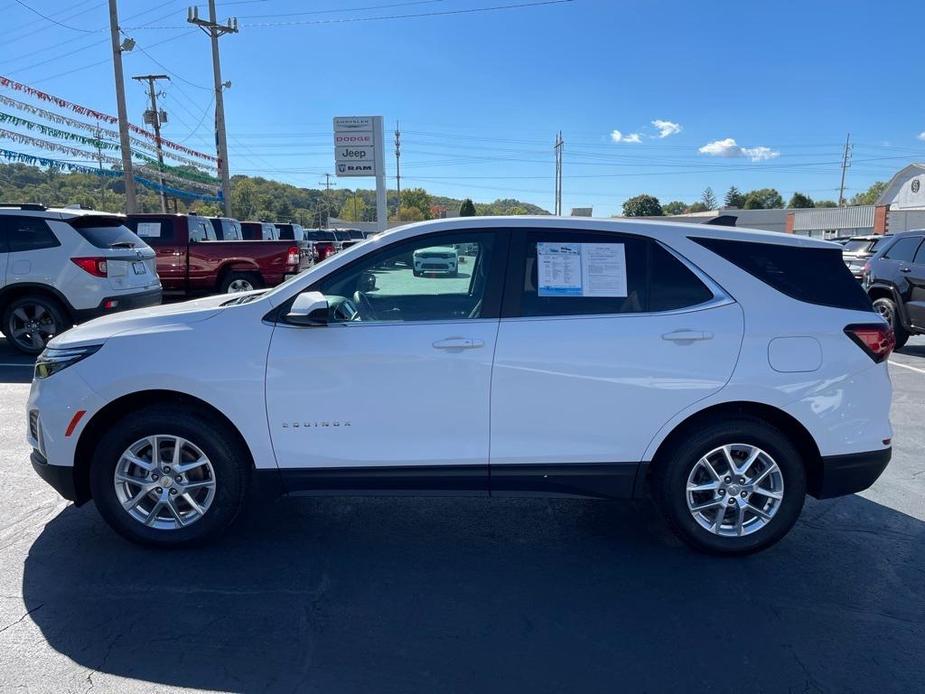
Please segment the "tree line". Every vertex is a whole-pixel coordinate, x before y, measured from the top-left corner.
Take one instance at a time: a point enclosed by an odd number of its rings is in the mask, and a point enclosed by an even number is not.
[[[716,210],[721,208],[711,187],[707,187],[698,201],[690,203],[675,200],[662,204],[657,197],[647,194],[636,195],[623,203],[623,216],[662,216],[686,214]],[[775,188],[762,188],[744,192],[732,185],[727,191],[723,199],[723,208],[752,209],[781,209],[785,207],[783,197]],[[810,196],[796,191],[785,206],[790,209],[819,208],[830,208],[839,206],[833,200],[814,200]],[[849,205],[867,205],[874,204],[887,185],[885,181],[876,181],[868,190],[854,195],[847,201]]]
[[[304,188],[263,178],[238,175],[231,179],[231,213],[236,219],[294,222],[313,227],[326,225],[328,219],[335,217],[348,221],[374,221],[376,212],[376,191],[333,188],[329,190]],[[122,179],[13,163],[0,165],[0,202],[35,202],[51,206],[79,205],[84,208],[121,213],[125,208],[125,189]],[[499,199],[487,204],[434,195],[421,188],[411,188],[400,191],[389,190],[387,195],[390,220],[415,221],[449,216],[550,214],[538,206],[514,199]],[[188,201],[170,198],[169,210],[215,216],[223,214],[218,202]],[[136,186],[138,209],[142,212],[161,212],[160,194],[142,186]]]

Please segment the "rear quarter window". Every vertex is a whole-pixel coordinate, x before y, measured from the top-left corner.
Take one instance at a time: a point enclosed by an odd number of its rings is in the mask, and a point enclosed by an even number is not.
[[[817,248],[736,240],[692,237],[691,239],[785,295],[807,303],[845,309],[868,311],[872,310],[871,300],[845,265],[840,248]]]

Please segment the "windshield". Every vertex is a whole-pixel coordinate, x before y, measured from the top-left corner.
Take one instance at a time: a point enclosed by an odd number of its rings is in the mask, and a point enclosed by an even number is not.
[[[849,240],[843,247],[844,251],[849,253],[870,250],[875,242],[875,241],[863,239],[857,239],[855,240]]]

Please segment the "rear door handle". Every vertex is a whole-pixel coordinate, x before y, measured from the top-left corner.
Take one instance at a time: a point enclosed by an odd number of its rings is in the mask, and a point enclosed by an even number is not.
[[[911,268],[906,266],[900,268],[900,271],[904,273],[908,273],[911,272]]]
[[[476,349],[484,346],[484,341],[477,339],[457,337],[452,337],[433,342],[432,346],[436,349],[453,351],[455,350]]]
[[[713,339],[713,334],[709,332],[690,330],[677,330],[662,335],[662,339],[675,342],[689,342]]]

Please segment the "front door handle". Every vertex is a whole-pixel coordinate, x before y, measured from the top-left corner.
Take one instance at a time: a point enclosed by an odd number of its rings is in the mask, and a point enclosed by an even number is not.
[[[453,351],[457,350],[474,349],[480,348],[484,346],[484,341],[477,339],[457,337],[452,337],[433,342],[432,346],[436,349]]]
[[[900,271],[904,273],[908,273],[911,272],[911,267],[905,266],[901,267],[900,266]]]
[[[690,330],[677,330],[662,335],[662,339],[681,343],[697,341],[708,340],[713,338],[713,334],[709,332]]]

